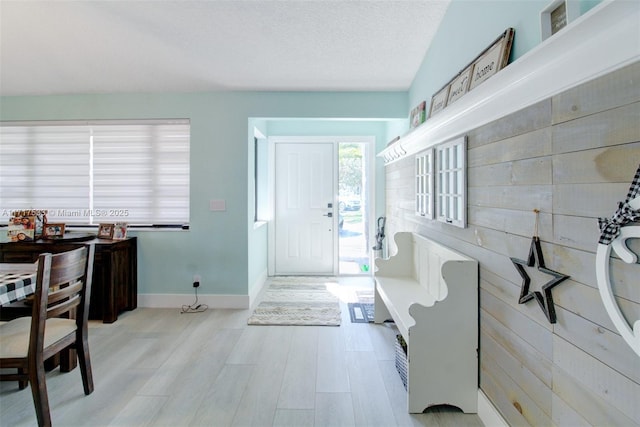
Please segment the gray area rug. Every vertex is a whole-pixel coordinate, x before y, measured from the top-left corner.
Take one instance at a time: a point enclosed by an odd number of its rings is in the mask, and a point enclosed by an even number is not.
[[[330,288],[337,286],[335,279],[329,278],[305,278],[291,277],[273,279],[264,293],[262,300],[248,320],[248,325],[291,325],[314,326],[339,326],[341,322],[341,311],[338,297],[330,292]]]

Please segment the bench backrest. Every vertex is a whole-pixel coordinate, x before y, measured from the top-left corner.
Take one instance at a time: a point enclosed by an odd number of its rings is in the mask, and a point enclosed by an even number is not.
[[[442,301],[450,294],[443,276],[443,266],[448,263],[448,270],[459,270],[461,274],[449,272],[448,280],[452,280],[451,285],[460,280],[464,281],[465,273],[469,276],[473,282],[477,284],[477,261],[439,243],[418,234],[410,232],[397,232],[392,236],[397,248],[397,253],[388,259],[376,259],[376,277],[409,277],[420,283],[436,301]]]
[[[413,243],[413,271],[412,275],[434,298],[437,302],[447,297],[448,289],[442,275],[442,265],[448,261],[469,261],[472,259],[449,248],[427,238],[411,232]]]

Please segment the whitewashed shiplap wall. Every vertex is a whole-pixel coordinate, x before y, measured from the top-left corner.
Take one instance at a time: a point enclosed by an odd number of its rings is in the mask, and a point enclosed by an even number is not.
[[[386,167],[386,204],[388,236],[397,231],[416,231],[480,260],[480,387],[511,425],[610,425],[627,426],[640,425],[640,361],[615,330],[599,297],[595,275],[595,253],[598,237],[597,216],[611,216],[618,201],[623,200],[640,161],[640,63],[636,63],[468,132],[468,228],[461,229],[418,217],[414,214],[414,167],[413,155]],[[517,304],[521,281],[509,257],[526,258],[534,223],[533,209],[541,209],[539,231],[547,267],[572,276],[553,290],[558,319],[554,326],[549,323],[535,301],[523,305]],[[640,318],[640,264],[628,265],[618,260],[612,266],[616,294],[625,313],[632,320]],[[532,289],[549,277],[532,273]],[[635,241],[632,249],[640,254],[640,242]]]

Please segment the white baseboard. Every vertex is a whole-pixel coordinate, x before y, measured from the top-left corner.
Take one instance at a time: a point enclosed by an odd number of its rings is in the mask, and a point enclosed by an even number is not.
[[[195,296],[186,294],[138,294],[138,307],[157,308],[179,308],[185,305],[192,305],[195,301]],[[198,304],[206,304],[209,308],[230,309],[248,309],[250,306],[250,299],[249,295],[236,295],[200,294],[198,297]]]
[[[484,393],[480,388],[478,391],[478,415],[485,426],[490,427],[510,427],[506,421],[502,416]]]
[[[250,303],[250,307],[253,307],[261,293],[268,278],[268,271],[265,269],[255,282],[254,284],[250,289],[249,295]]]

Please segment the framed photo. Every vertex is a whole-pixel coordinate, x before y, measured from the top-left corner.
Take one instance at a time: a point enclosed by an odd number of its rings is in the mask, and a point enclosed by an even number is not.
[[[32,241],[41,236],[36,236],[36,227],[37,217],[34,211],[12,211],[7,228],[7,235],[10,242]]]
[[[47,221],[47,216],[48,210],[35,210],[37,211],[32,211],[35,215],[35,232],[34,239],[40,239],[44,234],[43,228]]]
[[[472,64],[473,68],[470,84],[468,91],[472,90],[495,74],[507,65],[511,51],[515,31],[513,28],[509,28],[501,35],[486,49],[480,54]]]
[[[98,234],[97,237],[103,239],[112,239],[114,234],[114,224],[99,224]]]
[[[450,85],[449,83],[446,85],[435,94],[432,97],[429,114],[429,118],[433,116],[444,109],[446,107],[450,89]]]
[[[447,101],[446,105],[448,106],[455,102],[467,93],[469,88],[473,68],[473,64],[471,64],[457,76],[452,81],[449,86],[449,92]]]
[[[116,223],[112,226],[114,226],[113,230],[112,239],[117,240],[123,240],[127,238],[127,227],[128,229],[127,223]]]
[[[61,223],[48,223],[43,226],[44,236],[47,239],[52,239],[61,238],[64,236],[65,228],[65,224]]]
[[[541,20],[541,39],[543,41],[556,33],[563,28],[570,22],[574,20],[580,16],[580,7],[579,2],[571,0],[554,0],[546,7],[541,12],[540,18]]]
[[[421,124],[425,122],[426,118],[426,101],[423,101],[416,107],[411,111],[410,120],[410,127],[411,129],[415,128]]]

